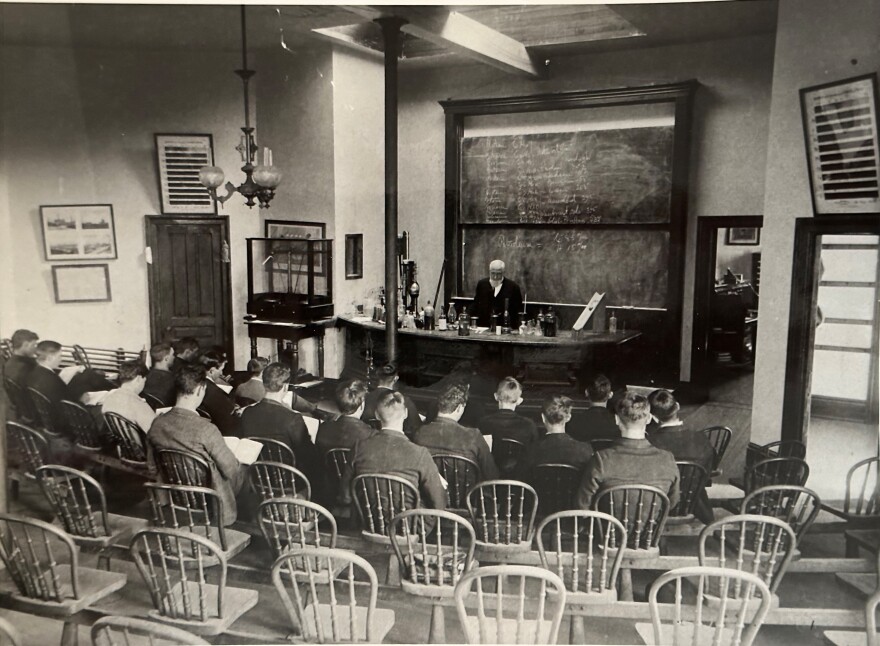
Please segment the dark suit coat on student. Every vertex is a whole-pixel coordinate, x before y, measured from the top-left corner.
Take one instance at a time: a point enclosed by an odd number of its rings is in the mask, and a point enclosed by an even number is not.
[[[515,472],[518,478],[530,483],[534,468],[542,464],[564,464],[573,466],[582,471],[594,453],[589,443],[576,440],[566,433],[548,433],[530,447],[523,455]]]
[[[211,487],[215,490],[222,501],[224,508],[222,523],[226,526],[233,523],[237,516],[236,496],[245,482],[246,466],[240,463],[225,443],[220,432],[216,426],[193,411],[176,407],[170,411],[158,416],[154,421],[147,436],[154,450],[159,449],[171,449],[189,451],[208,461],[211,472]]]
[[[572,411],[572,417],[566,426],[566,433],[580,441],[589,441],[595,439],[615,439],[620,437],[620,432],[616,423],[614,413],[604,406],[591,406],[585,410],[576,409]]]
[[[707,474],[711,474],[714,455],[714,450],[706,435],[698,431],[689,429],[682,425],[674,426],[660,426],[648,439],[654,446],[672,453],[677,461],[690,461],[698,463],[706,469]],[[695,516],[703,522],[708,523],[714,519],[714,514],[705,489],[698,494],[694,510]]]
[[[225,436],[240,436],[240,418],[235,413],[235,404],[223,389],[216,385],[213,381],[207,380],[205,395],[200,407],[210,415],[213,422]]]
[[[317,450],[322,461],[327,452],[335,448],[345,448],[352,449],[359,440],[365,439],[377,431],[360,419],[347,415],[342,415],[338,419],[325,421],[319,427],[315,440]]]
[[[302,416],[282,403],[266,398],[260,402],[244,409],[241,418],[241,437],[261,437],[286,443],[295,453],[296,467],[302,471],[314,485],[318,484],[321,471],[317,459],[315,449]]]
[[[67,385],[54,371],[44,366],[37,364],[29,373],[25,383],[26,387],[34,388],[48,399],[52,407],[55,432],[63,432],[66,427],[60,406],[61,399],[73,399]]]
[[[502,438],[517,440],[527,446],[539,439],[539,432],[534,421],[508,409],[500,409],[481,418],[477,425],[482,435],[491,435],[493,439],[493,446]]]
[[[153,368],[148,372],[143,390],[143,394],[148,394],[157,398],[166,406],[173,406],[176,401],[176,390],[174,374],[170,371]]]
[[[413,401],[408,396],[404,395],[404,400],[407,411],[407,417],[404,423],[403,431],[408,438],[412,439],[415,433],[422,424],[417,407]],[[365,398],[365,408],[363,413],[361,419],[368,423],[372,420],[376,419],[376,407],[381,395],[394,390],[386,387],[380,386],[368,393]]]
[[[413,439],[414,443],[427,448],[432,455],[448,453],[464,456],[474,461],[480,468],[481,480],[497,479],[499,475],[498,469],[487,444],[479,430],[465,427],[448,418],[438,417],[432,422],[421,427],[416,433]]]
[[[520,287],[511,279],[504,277],[497,296],[495,294],[489,278],[484,278],[478,281],[473,302],[473,310],[469,315],[478,317],[478,325],[485,327],[492,326],[492,314],[498,314],[500,323],[505,307],[505,299],[508,299],[508,312],[510,319],[510,326],[514,329],[518,328],[520,323],[520,314],[523,304],[523,297]]]
[[[357,442],[352,452],[352,460],[343,477],[341,488],[343,499],[348,500],[350,493],[350,484],[355,476],[376,473],[395,475],[405,479],[414,485],[420,493],[421,506],[426,508],[445,509],[447,505],[447,496],[446,491],[440,479],[440,475],[428,449],[414,444],[400,431],[388,429],[382,429],[365,439]],[[415,502],[407,496],[407,508],[414,508]]]
[[[601,490],[617,485],[638,484],[653,486],[668,494],[671,509],[679,501],[679,472],[672,453],[655,447],[646,439],[631,439],[621,437],[609,448],[596,452],[588,463],[576,495],[576,505],[583,509],[590,509],[594,498]]]
[[[5,363],[3,369],[3,373],[6,378],[10,379],[23,387],[26,385],[28,376],[37,364],[35,358],[21,355],[12,355]]]

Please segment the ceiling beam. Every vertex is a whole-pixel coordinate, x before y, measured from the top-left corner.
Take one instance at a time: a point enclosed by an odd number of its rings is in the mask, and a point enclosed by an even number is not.
[[[379,31],[377,26],[371,23],[359,23],[311,30],[312,34],[322,39],[363,52],[375,55],[381,55],[384,50],[381,38],[377,39],[375,33]]]
[[[401,28],[404,32],[480,61],[504,71],[532,78],[543,78],[545,69],[536,63],[522,43],[460,13],[433,6],[380,6],[342,6],[347,10],[371,21],[379,17],[396,16],[408,22]]]

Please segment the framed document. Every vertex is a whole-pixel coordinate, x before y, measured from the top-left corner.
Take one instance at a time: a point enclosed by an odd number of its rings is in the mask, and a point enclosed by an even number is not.
[[[113,259],[117,257],[114,220],[112,206],[108,204],[95,204],[93,205],[49,205],[40,207],[41,222],[46,260],[98,260]]]
[[[61,303],[103,302],[111,301],[109,269],[107,264],[79,264],[75,265],[58,265],[52,266],[52,272],[55,301]]]
[[[877,117],[878,89],[877,73],[862,76],[802,89],[800,95],[813,205],[815,214],[842,214],[875,212],[880,210],[880,179]]]

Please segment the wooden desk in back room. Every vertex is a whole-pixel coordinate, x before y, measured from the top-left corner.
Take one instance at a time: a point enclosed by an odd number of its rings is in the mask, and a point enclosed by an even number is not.
[[[421,387],[429,386],[457,370],[469,366],[480,373],[497,379],[510,374],[527,386],[581,387],[583,380],[594,369],[607,370],[606,366],[613,366],[642,333],[633,330],[593,333],[583,332],[579,337],[569,330],[560,330],[555,338],[514,334],[498,335],[471,330],[469,336],[459,336],[457,331],[427,331],[419,329],[400,329],[398,337],[399,350],[398,364],[401,380],[409,385]],[[385,326],[365,318],[339,316],[336,323],[346,330],[344,377],[369,379],[376,368],[385,362]]]

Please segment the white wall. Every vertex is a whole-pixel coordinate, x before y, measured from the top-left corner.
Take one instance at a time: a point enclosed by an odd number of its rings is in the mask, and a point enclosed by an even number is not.
[[[765,189],[762,270],[765,278],[762,282],[761,307],[755,377],[755,397],[752,416],[753,442],[764,443],[780,437],[785,378],[795,218],[813,216],[799,100],[799,89],[880,70],[880,4],[873,0],[780,0],[772,92]]]

